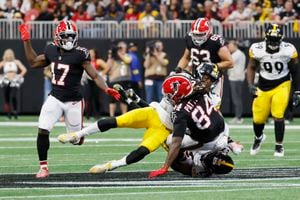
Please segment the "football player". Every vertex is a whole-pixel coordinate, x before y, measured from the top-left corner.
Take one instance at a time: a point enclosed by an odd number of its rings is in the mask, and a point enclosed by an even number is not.
[[[265,124],[270,112],[274,120],[275,138],[275,147],[274,156],[279,157],[284,156],[283,142],[285,129],[284,114],[289,101],[291,86],[291,76],[293,81],[294,95],[295,99],[299,99],[299,77],[298,54],[296,48],[290,43],[282,41],[283,37],[283,32],[281,27],[276,24],[272,24],[265,30],[265,39],[264,41],[252,44],[249,50],[249,62],[247,68],[247,79],[250,91],[253,94],[254,98],[252,106],[253,118],[253,127],[255,135],[254,142],[250,150],[250,155],[256,155],[267,136],[263,132]],[[259,78],[257,86],[254,85],[254,81],[255,73],[258,68],[259,72]]]
[[[168,77],[163,84],[163,92],[174,104],[173,133],[169,148],[168,156],[165,163],[161,169],[154,171],[149,174],[149,178],[151,178],[165,174],[171,166],[178,171],[181,171],[180,167],[175,167],[176,159],[178,162],[178,157],[181,158],[180,153],[180,149],[193,149],[194,160],[193,161],[196,166],[204,164],[200,161],[203,154],[210,152],[216,152],[220,151],[228,146],[228,139],[229,131],[224,119],[220,113],[212,104],[208,95],[211,89],[212,84],[218,80],[220,71],[215,68],[213,64],[204,63],[201,67],[200,73],[202,77],[199,85],[195,84],[195,79],[183,77],[179,74]],[[227,172],[232,170],[233,166],[233,162],[227,162],[223,160],[224,165],[232,169]],[[192,174],[192,165],[191,165],[189,172],[182,172],[186,174]],[[189,133],[184,132],[188,127]],[[200,170],[202,174],[204,172]]]
[[[40,113],[38,125],[37,148],[40,164],[40,169],[35,178],[45,178],[49,176],[47,157],[49,146],[49,134],[52,128],[62,115],[64,115],[67,130],[72,132],[81,130],[82,126],[83,102],[82,94],[80,92],[80,82],[84,69],[95,82],[97,86],[116,99],[120,98],[118,91],[108,87],[103,79],[91,65],[89,53],[87,49],[77,45],[78,35],[78,31],[76,25],[70,21],[61,21],[56,28],[54,38],[54,42],[46,46],[46,48],[43,54],[37,55],[37,54],[32,47],[30,39],[30,34],[26,24],[22,24],[19,28],[24,45],[26,57],[32,68],[40,68],[50,65],[52,74],[52,89],[47,99],[43,105]],[[80,145],[83,141],[83,140],[73,142]]]
[[[79,138],[99,132],[103,132],[108,130],[111,128],[123,127],[134,128],[146,128],[142,141],[138,148],[119,160],[110,161],[102,165],[96,165],[90,169],[90,173],[106,173],[107,171],[111,171],[119,167],[128,165],[140,161],[147,155],[153,152],[161,146],[165,149],[168,150],[166,143],[167,138],[173,129],[173,124],[171,120],[171,114],[173,110],[173,107],[166,95],[160,102],[153,102],[148,105],[145,101],[141,99],[130,90],[127,96],[121,86],[117,86],[113,86],[118,90],[122,97],[123,101],[127,103],[132,110],[120,116],[101,120],[77,132],[58,135],[58,140],[62,143],[77,141]],[[243,146],[232,141],[228,146],[229,150],[238,155],[242,150]],[[182,73],[179,77],[183,77]],[[138,105],[134,104],[138,101]],[[187,74],[188,76],[192,76]],[[144,108],[137,108],[142,107]]]
[[[224,39],[219,35],[212,33],[212,28],[210,23],[207,18],[199,18],[193,22],[191,26],[190,32],[188,32],[185,39],[186,41],[186,47],[183,55],[179,61],[177,66],[179,66],[174,70],[180,72],[182,68],[193,72],[197,76],[196,70],[200,65],[202,63],[213,63],[217,66],[219,70],[224,69],[233,68],[233,60],[230,53],[228,49],[224,43]],[[212,91],[213,97],[212,95],[213,102],[217,108],[220,108],[223,89],[223,76],[220,76],[219,81],[215,83],[215,87],[213,87]]]
[[[159,102],[153,102],[148,105],[144,100],[138,99],[138,106],[133,100],[124,98],[123,98],[132,110],[119,116],[99,120],[95,123],[79,131],[71,133],[62,134],[58,136],[58,140],[62,143],[72,142],[77,141],[81,138],[99,132],[104,132],[112,128],[145,128],[146,130],[144,133],[142,141],[137,149],[131,152],[119,160],[110,161],[102,165],[96,165],[89,169],[90,173],[105,173],[120,167],[135,163],[141,160],[146,156],[157,149],[161,146],[166,149],[167,147],[165,143],[167,137],[171,132],[173,125],[171,121],[170,114],[174,107],[164,98]],[[120,93],[124,97],[125,95],[121,86],[117,86]],[[138,98],[135,97],[134,100]]]

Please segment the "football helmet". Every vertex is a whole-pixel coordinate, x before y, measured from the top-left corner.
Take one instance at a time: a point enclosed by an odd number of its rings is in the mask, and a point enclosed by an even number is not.
[[[232,170],[234,167],[234,163],[231,157],[221,151],[217,151],[215,152],[209,152],[203,155],[202,155],[201,159],[200,159],[204,167],[207,171],[208,172],[212,174],[227,174],[232,171]]]
[[[192,76],[188,74],[184,73],[180,73],[178,74],[172,75],[166,78],[163,83],[162,86],[162,92],[165,97],[173,104],[175,104],[179,103],[182,99],[187,97],[193,93],[193,90],[195,83]]]
[[[196,72],[197,74],[195,75],[201,78],[205,75],[208,75],[211,79],[213,83],[217,82],[217,81],[221,75],[220,71],[219,70],[217,65],[213,63],[202,63],[196,68]]]
[[[267,52],[272,53],[279,51],[280,44],[284,36],[283,33],[282,29],[279,25],[275,24],[272,24],[266,29],[265,34],[266,48]]]
[[[193,42],[196,46],[200,46],[205,42],[206,42],[209,37],[211,33],[211,26],[209,20],[206,18],[199,18],[193,22],[191,26],[190,34]]]
[[[55,33],[54,43],[59,47],[67,51],[69,51],[76,47],[77,46],[78,34],[77,28],[74,22],[70,21],[61,21],[56,28]]]

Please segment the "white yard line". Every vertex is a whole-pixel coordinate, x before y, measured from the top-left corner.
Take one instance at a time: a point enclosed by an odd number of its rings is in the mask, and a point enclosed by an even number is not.
[[[0,122],[0,127],[3,126],[7,126],[30,127],[36,127],[38,124],[38,122]],[[251,125],[229,125],[229,128],[234,129],[251,129],[254,127]],[[294,130],[296,129],[300,129],[300,125],[286,125],[285,128],[288,129]],[[63,122],[59,122],[54,126],[59,127],[65,127],[65,124]],[[265,128],[268,129],[273,129],[274,127],[274,125],[266,125]],[[84,126],[88,126],[94,123],[84,123]]]

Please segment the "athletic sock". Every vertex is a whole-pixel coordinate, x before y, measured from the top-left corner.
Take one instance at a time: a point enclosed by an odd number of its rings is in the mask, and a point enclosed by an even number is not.
[[[85,136],[94,134],[101,131],[99,130],[98,126],[98,122],[96,122],[88,126],[77,132],[77,134],[80,138]]]
[[[40,169],[47,169],[48,171],[48,164],[47,160],[43,160],[45,161],[40,161],[39,163],[40,165]]]
[[[261,138],[261,137],[263,134],[263,132],[265,124],[259,124],[253,123],[253,127],[256,138]]]
[[[128,156],[125,156],[119,160],[115,160],[111,162],[111,170],[115,169],[119,167],[127,165],[126,161],[126,157]]]
[[[281,143],[282,142],[284,137],[285,127],[284,120],[278,120],[280,121],[275,120],[274,122],[275,132],[275,140],[277,143]]]

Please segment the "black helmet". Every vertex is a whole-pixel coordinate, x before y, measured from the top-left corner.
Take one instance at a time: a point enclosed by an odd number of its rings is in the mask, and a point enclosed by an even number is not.
[[[218,80],[220,76],[220,72],[217,65],[213,63],[201,63],[197,68],[197,72],[199,77],[202,77],[203,75],[207,75],[211,78],[213,83],[217,81]]]
[[[234,163],[231,157],[221,151],[216,151],[218,152],[209,152],[205,154],[201,157],[202,162],[204,165],[206,170],[212,174],[227,174],[232,171],[232,170],[234,167]]]
[[[279,50],[280,44],[284,36],[283,37],[283,32],[281,27],[279,25],[275,24],[272,24],[266,29],[265,34],[266,48],[267,52],[272,53],[278,52]]]

